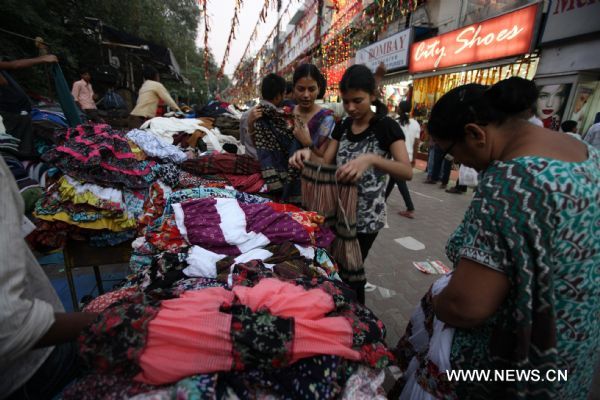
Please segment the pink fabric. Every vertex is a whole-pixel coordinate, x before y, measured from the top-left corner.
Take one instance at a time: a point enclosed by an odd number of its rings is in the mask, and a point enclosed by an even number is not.
[[[220,371],[227,371],[231,368],[233,361],[230,335],[231,315],[219,311],[221,304],[230,304],[234,297],[233,293],[220,287],[184,292],[180,298],[163,301],[159,313],[149,326],[146,348],[140,358],[141,373],[136,376],[135,380],[151,384],[162,384],[177,381],[185,377],[200,373]]]
[[[331,354],[354,360],[360,360],[360,353],[351,349],[353,338],[352,329],[347,319],[343,317],[325,317],[326,314],[334,310],[335,307],[332,296],[319,289],[312,289],[307,291],[301,287],[275,279],[263,279],[253,288],[242,286],[234,287],[233,291],[241,302],[255,311],[266,307],[273,315],[285,317],[293,317],[295,321],[292,362],[319,354]]]
[[[352,360],[360,360],[360,353],[351,349],[353,337],[351,324],[344,317],[324,317],[335,308],[332,296],[319,289],[306,290],[301,287],[275,279],[264,279],[253,288],[239,286],[230,291],[220,287],[186,292],[180,298],[164,301],[156,318],[150,324],[147,345],[140,359],[141,372],[134,380],[156,385],[170,383],[195,374],[230,370],[233,362],[230,332],[232,315],[218,311],[221,305],[230,304],[235,300],[255,311],[266,308],[274,315],[284,317],[293,317],[295,321],[292,363],[302,358],[323,354],[337,355]]]

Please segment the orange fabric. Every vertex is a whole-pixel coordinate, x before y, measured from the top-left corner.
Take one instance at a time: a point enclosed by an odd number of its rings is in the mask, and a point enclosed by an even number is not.
[[[264,279],[254,287],[236,286],[232,292],[220,287],[186,292],[179,298],[164,301],[156,318],[150,323],[147,345],[140,359],[141,372],[134,380],[156,385],[170,383],[195,374],[230,370],[233,362],[230,332],[232,315],[218,311],[222,304],[230,305],[234,300],[256,311],[265,308],[273,315],[284,317],[293,317],[295,321],[292,363],[302,358],[323,354],[337,355],[354,360],[360,360],[360,353],[351,349],[353,337],[351,324],[344,317],[324,317],[335,308],[332,296],[319,289],[312,289],[307,291],[303,288],[277,279]]]

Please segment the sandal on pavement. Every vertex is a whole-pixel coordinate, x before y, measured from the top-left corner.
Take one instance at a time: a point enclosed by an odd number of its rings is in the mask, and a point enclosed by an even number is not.
[[[410,219],[414,219],[413,211],[411,211],[405,210],[407,211],[402,211],[398,212],[399,215]]]

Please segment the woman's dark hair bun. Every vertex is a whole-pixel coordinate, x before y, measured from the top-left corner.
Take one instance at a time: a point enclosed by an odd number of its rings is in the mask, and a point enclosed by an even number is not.
[[[485,96],[491,106],[496,109],[504,112],[509,115],[513,115],[533,108],[536,102],[538,95],[538,89],[533,81],[518,77],[511,77],[495,84],[486,92]]]

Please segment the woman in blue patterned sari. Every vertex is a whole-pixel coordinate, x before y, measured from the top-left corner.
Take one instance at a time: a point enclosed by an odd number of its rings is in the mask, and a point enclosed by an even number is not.
[[[428,129],[435,143],[458,162],[482,172],[482,177],[464,219],[447,244],[447,255],[454,264],[454,271],[433,284],[415,312],[396,350],[404,375],[392,394],[404,399],[587,399],[600,349],[600,151],[575,139],[528,123],[523,117],[538,96],[533,82],[518,78],[509,78],[489,88],[472,83],[451,90],[433,106]],[[490,380],[451,381],[447,370],[458,371],[474,370],[491,371]]]

